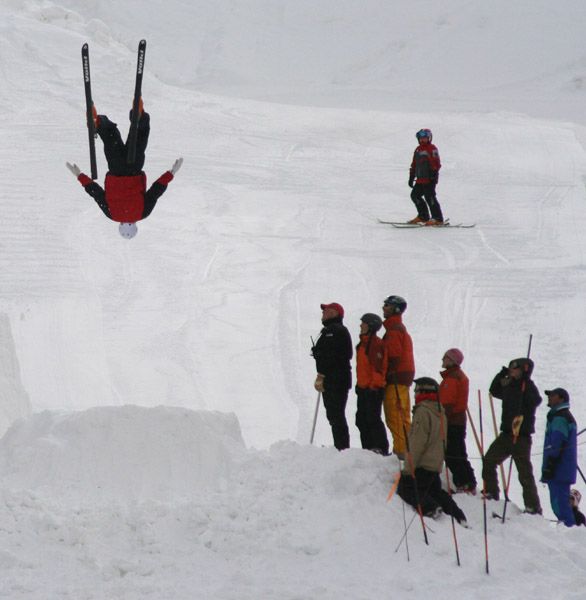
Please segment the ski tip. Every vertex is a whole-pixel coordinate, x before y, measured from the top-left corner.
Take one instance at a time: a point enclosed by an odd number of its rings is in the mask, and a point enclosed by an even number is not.
[[[87,51],[89,47],[87,42],[82,45],[82,52],[85,51]]]

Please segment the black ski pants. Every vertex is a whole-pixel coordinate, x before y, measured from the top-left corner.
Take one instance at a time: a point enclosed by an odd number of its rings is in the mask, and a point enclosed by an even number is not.
[[[415,479],[410,475],[402,473],[397,492],[402,499],[413,507],[417,509],[417,501],[419,500],[424,515],[432,515],[439,506],[445,513],[452,516],[459,522],[466,519],[464,514],[449,493],[442,489],[440,475],[435,472],[420,468],[415,469]]]
[[[349,390],[335,387],[330,389],[325,389],[322,395],[324,405],[326,412],[326,416],[331,427],[333,437],[334,445],[339,451],[350,447],[350,442],[349,431],[345,415],[345,411]]]
[[[132,176],[139,175],[143,169],[145,161],[145,156],[150,130],[150,117],[148,113],[143,112],[138,122],[138,129],[135,160],[131,164],[127,163],[127,147],[128,141],[123,141],[119,130],[117,124],[109,120],[106,115],[100,115],[97,132],[104,144],[104,152],[108,165],[108,171],[115,176]]]
[[[466,434],[466,427],[462,425],[448,425],[447,432],[446,455],[446,463],[452,475],[452,482],[455,487],[468,486],[475,488],[477,484],[473,469],[468,459],[465,440]]]
[[[356,387],[357,399],[357,410],[355,423],[360,432],[361,445],[363,449],[375,450],[379,450],[386,456],[389,450],[389,443],[387,438],[386,429],[381,417],[382,407],[385,392],[384,388],[373,390]]]
[[[425,221],[429,221],[431,212],[431,218],[443,222],[443,216],[441,208],[436,196],[435,188],[435,184],[422,184],[416,183],[412,189],[411,194],[411,198],[416,207],[418,213],[418,217]]]

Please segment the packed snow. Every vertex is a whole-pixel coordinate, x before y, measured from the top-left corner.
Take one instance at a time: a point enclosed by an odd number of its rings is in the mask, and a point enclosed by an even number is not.
[[[586,175],[586,54],[582,50],[586,5],[575,0],[472,3],[462,0],[363,1],[169,0],[164,5],[136,0],[4,0],[0,5],[0,160],[3,176],[0,230],[0,597],[15,600],[367,599],[378,597],[578,600],[586,586],[582,555],[586,530],[554,524],[546,487],[538,485],[545,516],[526,516],[514,476],[507,523],[490,518],[504,503],[488,503],[489,575],[486,571],[481,500],[457,495],[471,528],[455,527],[461,564],[458,568],[450,519],[431,520],[427,547],[418,521],[397,496],[386,502],[399,462],[360,449],[353,392],[347,408],[352,448],[341,453],[332,448],[330,428],[320,407],[314,445],[309,443],[316,398],[311,342],[320,332],[320,302],[340,302],[356,342],[361,314],[380,311],[383,298],[397,293],[409,301],[404,320],[414,340],[417,374],[437,377],[445,348],[461,347],[472,388],[470,406],[478,427],[478,392],[483,400],[485,444],[494,439],[486,392],[491,379],[510,359],[526,355],[530,333],[538,388],[568,388],[580,430],[586,421],[581,395],[585,341],[586,251],[583,228]],[[80,47],[89,42],[95,106],[125,129],[132,98],[137,43],[148,39],[143,95],[152,126],[145,171],[152,182],[182,156],[185,164],[133,241],[125,241],[66,169],[66,160],[89,172]],[[431,127],[443,164],[437,193],[451,222],[476,223],[473,229],[395,230],[376,219],[407,220],[415,215],[406,183],[416,130]],[[538,475],[547,407],[538,410],[532,462]],[[471,434],[467,445],[478,478],[479,454]],[[107,168],[98,142],[100,180]]]

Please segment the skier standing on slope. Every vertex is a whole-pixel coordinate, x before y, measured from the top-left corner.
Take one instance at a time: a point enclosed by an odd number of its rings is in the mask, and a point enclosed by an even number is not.
[[[118,222],[120,235],[128,239],[133,238],[137,232],[136,222],[149,216],[156,204],[159,197],[165,192],[168,185],[182,165],[183,158],[176,159],[171,169],[158,178],[147,191],[146,186],[146,175],[142,170],[145,160],[145,154],[150,131],[150,115],[143,111],[142,97],[139,102],[139,117],[135,159],[131,163],[127,162],[127,143],[123,142],[116,123],[111,122],[106,115],[97,115],[96,108],[91,107],[96,131],[104,143],[104,151],[108,166],[108,171],[103,188],[82,172],[76,164],[65,163],[67,167],[78,180],[108,218]],[[132,119],[132,110],[129,117]]]
[[[482,475],[485,485],[485,495],[487,499],[499,500],[499,489],[497,475],[497,466],[512,456],[517,468],[519,481],[522,487],[526,514],[543,514],[533,473],[531,458],[532,435],[535,430],[535,413],[542,399],[535,384],[530,378],[535,364],[528,357],[513,360],[494,377],[490,387],[490,392],[493,396],[502,400],[502,411],[500,433],[490,446],[484,457]]]
[[[475,494],[477,482],[471,465],[468,459],[465,440],[466,436],[467,417],[466,410],[468,405],[469,383],[468,378],[461,368],[464,357],[462,352],[456,348],[450,348],[445,353],[442,360],[442,365],[444,369],[440,374],[442,378],[439,389],[440,400],[446,412],[447,422],[446,464],[451,472],[453,481],[456,491]]]
[[[387,352],[388,360],[386,378],[387,383],[383,405],[386,423],[393,437],[393,452],[401,460],[405,458],[406,442],[405,435],[409,431],[411,420],[411,414],[409,389],[413,381],[415,372],[412,339],[402,321],[402,315],[408,306],[404,298],[392,294],[384,300],[383,309],[384,320],[383,325],[386,331],[383,338]]]
[[[570,411],[570,400],[568,392],[561,388],[545,391],[550,409],[548,413],[545,433],[541,481],[547,484],[549,489],[551,507],[557,518],[568,527],[576,524],[574,513],[567,499],[571,497],[571,484],[576,483],[577,465],[577,441],[576,422]]]
[[[421,129],[415,134],[419,144],[415,150],[410,168],[408,184],[411,189],[411,198],[417,209],[418,215],[408,223],[422,223],[430,226],[443,224],[443,215],[436,194],[436,187],[441,164],[438,150],[436,146],[432,144],[432,132],[428,129]]]
[[[353,356],[353,348],[350,333],[343,324],[344,310],[340,303],[320,304],[322,311],[322,329],[319,337],[312,349],[312,354],[316,363],[317,375],[313,387],[322,395],[327,418],[331,427],[335,447],[340,451],[350,447],[349,431],[345,414],[345,410],[349,391],[352,382],[351,373],[351,360]]]
[[[356,349],[356,371],[357,383],[356,388],[357,400],[356,425],[360,432],[362,448],[371,450],[384,455],[388,455],[389,447],[385,426],[381,418],[381,413],[385,390],[386,380],[387,356],[384,342],[376,335],[382,326],[382,320],[377,314],[367,313],[361,317],[360,332],[360,341]]]

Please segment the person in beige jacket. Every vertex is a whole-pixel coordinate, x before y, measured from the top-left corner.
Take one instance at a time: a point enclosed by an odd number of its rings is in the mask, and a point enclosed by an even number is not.
[[[419,504],[423,515],[438,518],[442,512],[453,516],[462,526],[467,526],[466,517],[451,496],[442,487],[440,476],[444,462],[445,446],[446,418],[444,410],[439,400],[439,384],[433,378],[423,377],[414,380],[415,386],[415,402],[411,427],[407,440],[407,455],[397,492],[404,501],[417,509]]]

